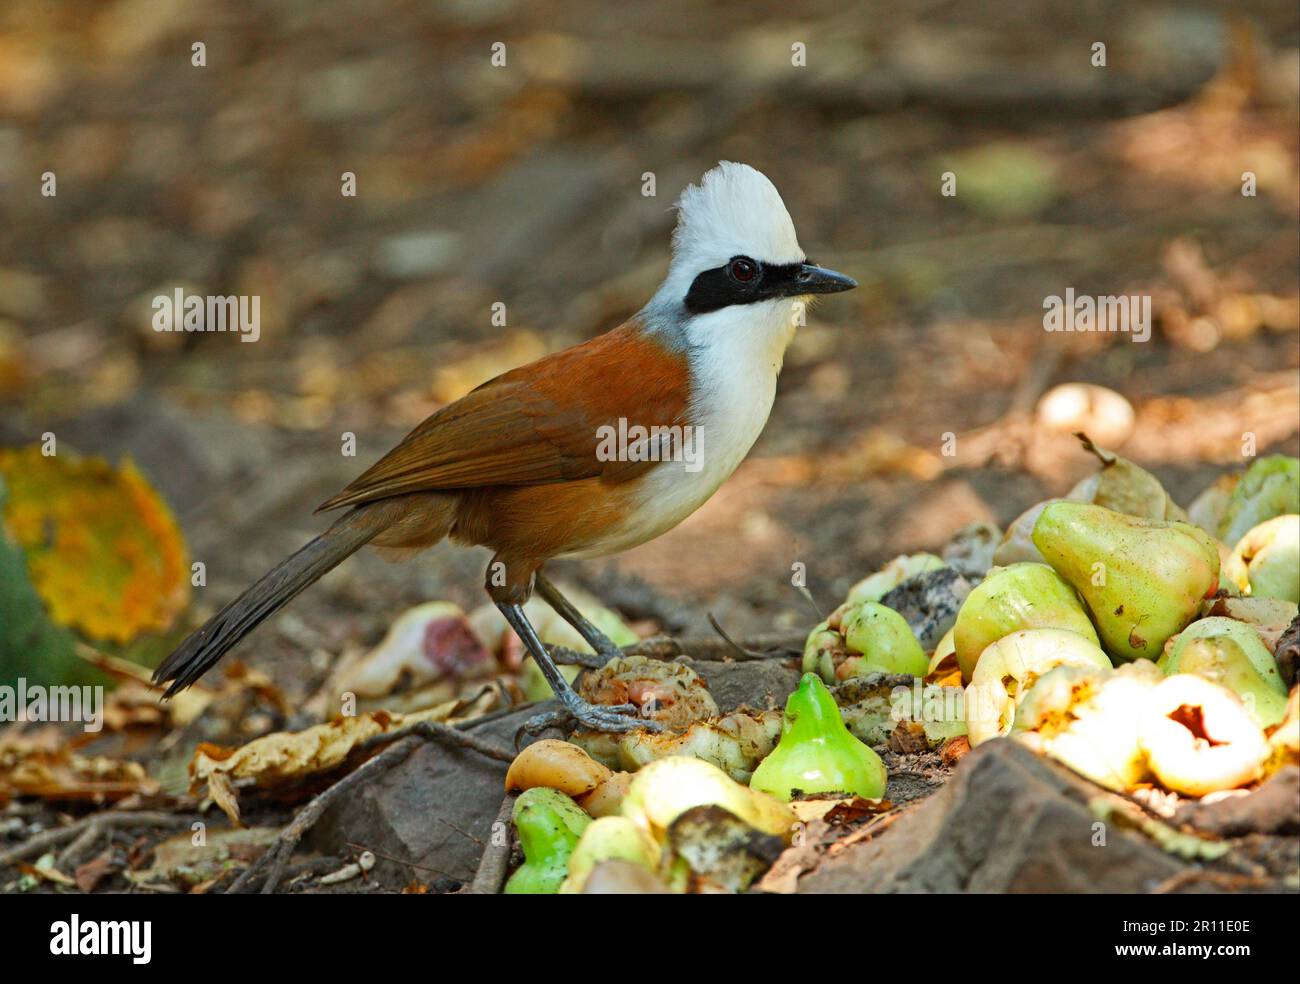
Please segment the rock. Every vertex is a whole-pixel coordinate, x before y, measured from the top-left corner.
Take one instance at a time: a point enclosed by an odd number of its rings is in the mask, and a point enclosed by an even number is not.
[[[950,566],[915,575],[891,590],[881,598],[881,604],[900,613],[912,629],[923,649],[933,650],[946,632],[955,624],[957,613],[971,589],[970,583]]]
[[[1094,785],[1009,739],[995,739],[966,754],[949,783],[868,840],[855,843],[799,880],[800,893],[1008,892],[1095,893],[1144,893],[1184,869],[1184,865],[1142,836],[1108,825],[1105,846],[1094,846],[1097,820],[1086,804],[1101,792]]]
[[[1175,817],[1176,823],[1184,823],[1206,833],[1221,837],[1241,836],[1251,834],[1275,834],[1284,836],[1300,834],[1300,767],[1286,766],[1258,788],[1246,794],[1234,795],[1209,802],[1191,801],[1181,806]]]
[[[737,662],[699,661],[684,659],[685,663],[703,677],[721,713],[725,715],[742,706],[758,709],[783,706],[786,699],[798,684],[800,673],[784,661],[774,659]]]
[[[504,796],[504,781],[507,765],[470,751],[429,742],[416,749],[404,761],[328,809],[309,834],[306,847],[339,856],[349,851],[349,842],[373,851],[379,860],[370,875],[388,887],[399,888],[409,882],[414,872],[428,882],[440,877],[463,883],[471,882]],[[531,706],[472,728],[474,735],[513,748],[515,734],[527,718],[558,706],[554,701]],[[422,867],[412,869],[392,858]]]

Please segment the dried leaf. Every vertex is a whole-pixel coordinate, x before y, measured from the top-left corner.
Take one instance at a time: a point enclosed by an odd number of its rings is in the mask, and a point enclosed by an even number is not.
[[[96,857],[80,865],[75,869],[74,876],[75,883],[79,890],[88,894],[94,891],[101,880],[109,874],[112,868],[112,850],[107,850]]]
[[[0,800],[13,796],[27,796],[58,801],[114,802],[133,794],[154,795],[160,788],[139,763],[98,756],[80,756],[68,743],[56,748],[21,737],[0,739]]]
[[[424,721],[445,722],[482,714],[496,698],[489,690],[471,702],[453,701],[408,716],[380,711],[338,719],[297,732],[278,732],[258,738],[239,748],[226,748],[209,743],[199,744],[190,765],[191,790],[197,794],[206,783],[209,796],[237,823],[239,814],[235,787],[250,784],[263,789],[284,786],[339,767],[367,740]]]

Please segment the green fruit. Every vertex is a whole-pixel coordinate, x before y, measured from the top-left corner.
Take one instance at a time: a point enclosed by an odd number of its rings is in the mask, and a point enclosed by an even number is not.
[[[1274,598],[1300,603],[1300,515],[1283,515],[1266,521],[1250,529],[1237,543],[1224,569],[1225,577],[1240,589],[1254,597]]]
[[[1254,629],[1245,623],[1224,617],[1210,617],[1195,622],[1177,636],[1157,664],[1165,674],[1192,673],[1202,676],[1234,692],[1260,727],[1267,728],[1281,721],[1285,713],[1287,693],[1275,660]]]
[[[1187,523],[1139,519],[1093,505],[1058,501],[1044,509],[1034,527],[1033,540],[1050,565],[1085,598],[1105,650],[1116,659],[1158,658],[1166,641],[1189,624],[1198,613],[1201,601],[1217,589],[1219,569],[1217,545],[1204,531]]]
[[[836,680],[834,656],[838,652],[843,653],[843,641],[839,633],[830,629],[827,621],[822,621],[812,630],[806,640],[802,663],[802,673],[815,672],[827,683],[832,683]]]
[[[525,791],[516,800],[512,813],[513,819],[525,857],[525,862],[512,875],[504,888],[505,894],[556,894],[567,876],[570,857],[582,834],[592,822],[591,818],[567,796],[553,789],[538,786]]]
[[[866,602],[849,611],[843,619],[845,642],[849,650],[863,654],[853,675],[864,675],[869,672],[881,672],[924,676],[928,666],[926,655],[905,619],[897,612],[876,602]]]
[[[1253,527],[1280,515],[1300,513],[1300,459],[1281,455],[1274,455],[1258,459],[1245,472],[1233,490],[1219,525],[1219,538],[1230,546],[1234,546]]]
[[[787,801],[798,791],[804,793],[843,792],[878,800],[885,793],[887,774],[883,762],[873,750],[849,733],[843,722],[839,709],[826,687],[816,675],[810,673],[803,676],[798,687],[787,700],[781,739],[776,749],[761,762],[750,782],[750,787]]]
[[[954,644],[958,662],[965,680],[970,680],[980,655],[989,645],[1014,632],[1027,629],[1054,628],[1072,631],[1098,645],[1097,635],[1074,589],[1049,566],[1040,563],[1022,562],[991,570],[986,577],[968,596],[959,611],[954,628]]]
[[[592,870],[601,862],[613,859],[626,860],[652,872],[656,869],[660,855],[659,847],[636,823],[624,816],[607,816],[595,820],[586,828],[569,858],[567,875],[559,890],[561,894],[574,894],[582,891]]]

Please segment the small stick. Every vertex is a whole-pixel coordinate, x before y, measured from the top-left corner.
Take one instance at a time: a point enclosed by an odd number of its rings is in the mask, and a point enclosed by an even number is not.
[[[500,745],[478,737],[465,730],[437,722],[420,721],[383,734],[375,735],[360,745],[360,750],[364,751],[414,735],[455,747],[463,748],[475,751],[489,758],[508,763],[513,761],[516,753]]]
[[[383,773],[409,756],[422,741],[415,735],[408,735],[365,762],[354,771],[313,798],[278,835],[273,845],[245,870],[227,890],[227,894],[241,894],[255,878],[269,868],[260,890],[261,894],[270,894],[278,886],[289,858],[300,841],[331,805],[346,793]]]
[[[725,643],[734,650],[735,658],[742,661],[753,660],[762,660],[768,658],[766,654],[750,650],[745,648],[733,640],[723,628],[710,611],[707,615],[709,623]]]
[[[63,827],[37,834],[25,842],[0,854],[0,866],[41,853],[47,848],[79,838],[90,826],[96,825],[102,828],[137,825],[156,826],[182,825],[190,822],[187,817],[153,811],[109,812],[93,815]]]
[[[69,871],[75,867],[81,857],[88,854],[104,833],[103,825],[99,823],[96,816],[86,827],[84,831],[67,847],[60,853],[56,861],[56,867],[65,871]]]
[[[680,640],[665,635],[647,639],[624,649],[626,655],[641,655],[670,661],[682,655],[699,662],[717,662],[736,658],[735,645],[720,638],[701,638]],[[766,659],[780,659],[802,652],[806,634],[781,634],[760,636],[748,641],[747,649]]]
[[[504,884],[511,851],[511,822],[515,795],[508,793],[504,798],[493,825],[477,871],[469,889],[469,894],[499,894]],[[504,830],[504,835],[500,837],[494,835],[498,829]]]

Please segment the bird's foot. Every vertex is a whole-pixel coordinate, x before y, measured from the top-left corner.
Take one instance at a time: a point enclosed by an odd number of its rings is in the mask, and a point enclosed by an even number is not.
[[[559,709],[534,716],[526,721],[523,729],[533,735],[548,728],[574,722],[582,729],[603,732],[625,732],[637,730],[660,731],[662,726],[656,721],[642,716],[642,708],[637,704],[607,705],[592,704],[574,694],[560,696],[564,706]]]
[[[547,644],[547,651],[557,665],[576,665],[588,669],[600,669],[613,657],[599,652],[595,653],[587,653],[563,647]]]

